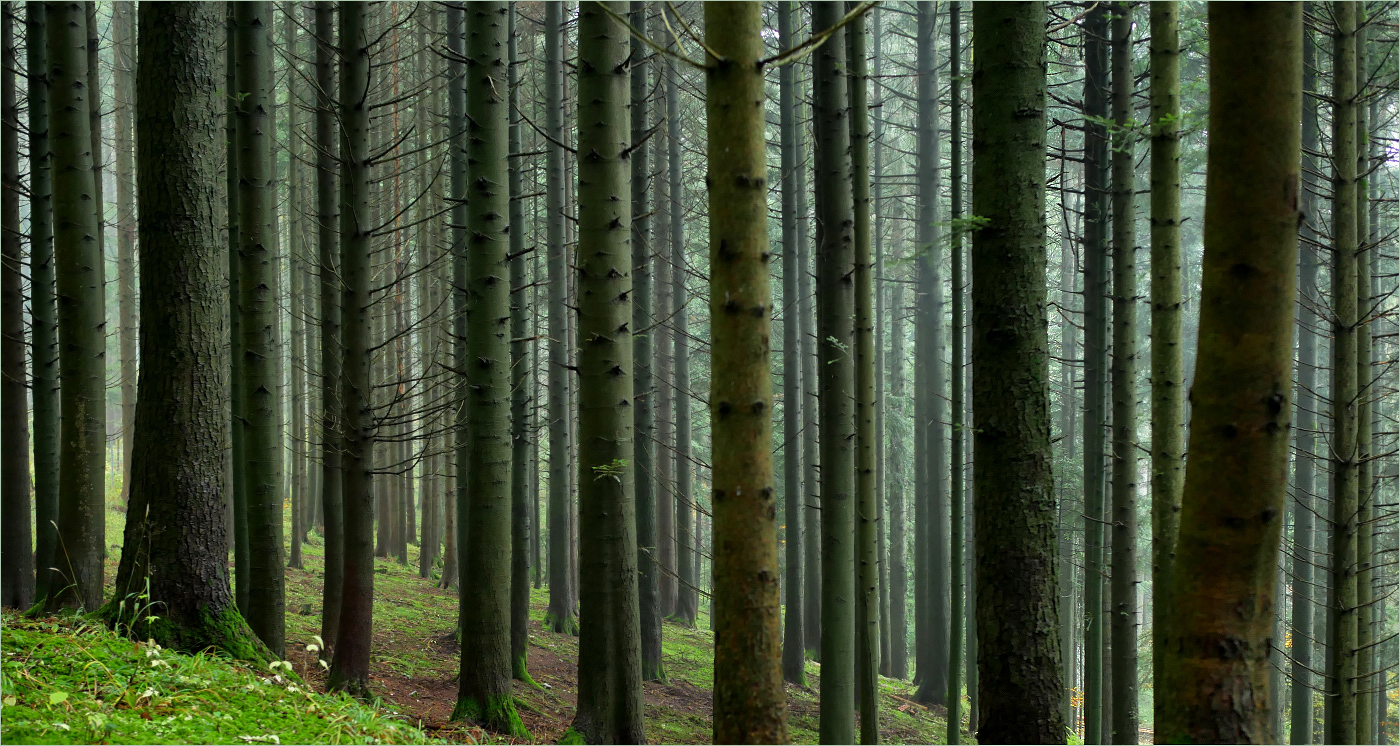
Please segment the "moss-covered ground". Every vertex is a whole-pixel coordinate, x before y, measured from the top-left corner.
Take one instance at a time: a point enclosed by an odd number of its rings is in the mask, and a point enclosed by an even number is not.
[[[287,568],[287,653],[295,673],[250,670],[211,654],[185,657],[113,635],[87,620],[50,618],[27,621],[8,613],[3,618],[0,739],[7,743],[306,743],[427,742],[516,743],[521,741],[452,720],[460,649],[454,635],[457,611],[456,591],[437,588],[436,578],[419,578],[417,546],[410,546],[407,566],[393,559],[376,559],[371,689],[378,699],[372,704],[311,693],[323,689],[324,674],[307,648],[319,634],[324,551],[320,538],[313,533],[303,549],[303,568]],[[647,733],[650,743],[711,743],[712,637],[704,603],[696,629],[667,622],[662,629],[666,683],[646,683]],[[515,682],[516,708],[533,742],[558,743],[572,719],[576,696],[578,637],[546,631],[542,624],[549,591],[533,589],[528,669],[535,683]],[[881,678],[881,740],[886,743],[947,743],[943,714],[913,703],[914,688],[907,682]],[[793,743],[817,743],[819,664],[808,662],[808,688],[788,686],[789,721]],[[117,508],[108,512],[109,583],[114,575],[124,515]]]

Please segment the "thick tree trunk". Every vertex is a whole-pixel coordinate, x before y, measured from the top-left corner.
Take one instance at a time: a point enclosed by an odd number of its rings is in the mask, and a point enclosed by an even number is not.
[[[552,140],[547,149],[546,174],[546,238],[548,273],[549,319],[548,411],[549,429],[549,604],[544,623],[558,633],[578,634],[575,618],[573,580],[570,570],[570,466],[568,386],[569,368],[566,295],[568,265],[565,254],[564,176],[563,123],[563,5],[548,2],[545,6],[545,127]]]
[[[264,662],[272,657],[237,611],[229,582],[224,494],[226,367],[210,364],[222,358],[225,341],[225,251],[219,201],[219,157],[225,146],[218,130],[225,99],[217,52],[222,42],[224,7],[217,3],[151,3],[140,6],[140,73],[136,84],[139,196],[146,219],[140,223],[142,330],[139,338],[144,349],[134,440],[129,510],[115,595],[103,610],[107,622],[174,649],[194,653],[212,647],[237,659]]]
[[[771,293],[770,288],[763,70],[758,63],[764,52],[761,11],[757,3],[710,3],[705,6],[705,34],[709,48],[719,57],[707,57],[706,106],[710,231],[710,303],[712,366],[710,401],[713,446],[715,673],[713,734],[715,743],[788,743],[788,730],[781,653],[776,501],[772,457]]]
[[[510,283],[509,270],[510,197],[507,162],[509,154],[508,5],[502,1],[467,5],[467,121],[471,122],[466,155],[469,164],[475,164],[467,197],[466,250],[468,264],[466,364],[460,367],[466,398],[469,463],[465,483],[470,498],[468,511],[462,514],[470,540],[458,563],[462,579],[461,662],[459,694],[452,718],[475,721],[495,731],[520,738],[528,735],[515,709],[511,688],[511,622],[510,618],[512,490],[510,420]]]
[[[781,180],[781,223],[784,314],[783,319],[784,485],[784,538],[785,560],[782,669],[784,679],[800,686],[806,686],[803,612],[804,584],[803,550],[803,486],[801,468],[802,395],[800,326],[802,305],[798,288],[799,276],[802,272],[797,243],[796,181],[797,159],[794,65],[779,67],[779,97]],[[793,46],[792,17],[793,3],[783,0],[777,4],[778,48],[787,49]]]
[[[1066,732],[1060,704],[1061,682],[1052,451],[1050,440],[1044,198],[1045,190],[1046,22],[1042,3],[979,3],[974,5],[973,213],[987,221],[972,237],[972,338],[974,465],[976,532],[978,658],[982,700],[977,735],[979,743],[1037,742],[1058,743]]]
[[[55,304],[55,263],[53,233],[52,184],[49,120],[49,77],[45,3],[29,1],[26,5],[26,56],[29,151],[30,273],[30,337],[32,417],[35,554],[36,579],[34,600],[45,600],[54,588],[50,583],[57,542],[59,402],[57,318]]]
[[[89,89],[86,20],[83,5],[76,2],[46,3],[46,22],[53,187],[54,254],[56,277],[61,421],[58,460],[57,547],[52,560],[55,571],[50,583],[48,608],[81,607],[93,612],[100,606],[104,588],[105,507],[104,490],[105,440],[105,308],[97,195],[94,178],[89,109],[94,92]]]
[[[641,743],[644,739],[635,521],[632,405],[633,389],[630,223],[627,110],[628,95],[627,32],[610,17],[626,12],[623,2],[580,6],[578,25],[579,66],[578,79],[579,121],[596,124],[579,128],[578,194],[579,493],[580,577],[579,697],[575,717],[563,740],[580,739],[589,743]]]
[[[822,743],[853,743],[855,739],[855,561],[855,358],[854,226],[848,97],[846,29],[837,29],[815,55],[813,96],[818,223],[822,227],[817,254],[818,347],[820,360],[822,539],[822,604],[820,734]],[[842,6],[830,3],[812,3],[813,28],[822,32],[838,25]]]
[[[1113,236],[1112,443],[1113,464],[1112,477],[1111,631],[1112,641],[1112,731],[1114,744],[1138,743],[1137,644],[1139,627],[1137,605],[1137,338],[1137,283],[1135,217],[1134,135],[1129,125],[1133,118],[1132,101],[1134,84],[1131,54],[1133,20],[1131,6],[1122,6],[1114,13],[1111,32],[1114,136],[1112,163]]]
[[[3,541],[0,546],[0,605],[25,610],[33,603],[35,586],[34,556],[31,550],[29,435],[22,276],[23,262],[20,227],[19,131],[16,76],[17,61],[14,27],[17,4],[4,5],[0,39],[3,43],[2,103],[0,109],[0,126],[3,130],[3,211],[4,230],[0,253],[0,331],[0,375],[3,379],[3,410],[0,414],[0,426],[6,435],[3,459],[3,492],[0,496],[0,513],[3,517]]]
[[[344,690],[361,697],[368,696],[374,584],[373,533],[374,498],[371,483],[376,438],[370,372],[370,232],[372,228],[369,186],[369,39],[366,27],[366,3],[347,1],[339,4],[339,80],[340,180],[341,298],[344,365],[340,400],[343,442],[343,590],[338,635],[328,679],[329,690]]]
[[[1163,717],[1155,723],[1159,742],[1260,743],[1270,740],[1268,682],[1277,556],[1287,484],[1294,300],[1300,191],[1299,153],[1302,106],[1302,3],[1212,5],[1209,16],[1211,51],[1209,146],[1199,351],[1192,391],[1193,413],[1168,627],[1163,636]]]

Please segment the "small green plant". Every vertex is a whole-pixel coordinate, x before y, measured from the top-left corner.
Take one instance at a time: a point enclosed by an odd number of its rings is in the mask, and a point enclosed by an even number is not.
[[[595,474],[595,480],[610,478],[622,485],[622,477],[628,464],[628,460],[619,458],[613,460],[610,464],[594,466],[592,468]]]

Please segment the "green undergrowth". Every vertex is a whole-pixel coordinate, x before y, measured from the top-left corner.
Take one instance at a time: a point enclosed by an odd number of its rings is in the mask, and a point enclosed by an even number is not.
[[[90,617],[27,619],[6,610],[0,620],[0,718],[4,743],[181,743],[274,744],[431,743],[420,730],[398,720],[385,710],[343,696],[320,694],[307,689],[298,671],[285,670],[279,662],[259,671],[215,654],[186,655],[117,635]]]

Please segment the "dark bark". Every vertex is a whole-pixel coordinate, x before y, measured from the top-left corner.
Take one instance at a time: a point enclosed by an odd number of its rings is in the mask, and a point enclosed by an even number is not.
[[[973,6],[973,213],[986,221],[972,236],[972,368],[978,651],[981,704],[977,733],[978,743],[1059,743],[1067,733],[1059,701],[1062,687],[1059,644],[1056,529],[1049,405],[1045,232],[1046,76],[1046,12],[1042,3],[978,3]]]

